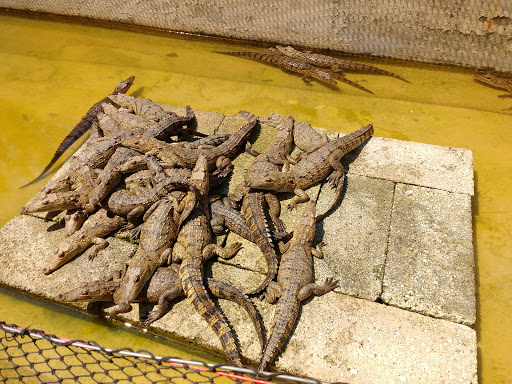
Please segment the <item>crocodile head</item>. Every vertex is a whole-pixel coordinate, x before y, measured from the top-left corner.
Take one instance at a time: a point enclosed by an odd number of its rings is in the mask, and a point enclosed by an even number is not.
[[[501,77],[494,75],[490,73],[475,73],[477,74],[473,74],[474,79],[481,82],[497,87],[502,88],[509,89],[507,88],[511,87],[512,82],[512,78],[510,77]]]
[[[77,288],[68,291],[57,295],[55,299],[61,302],[79,302],[83,301],[94,302],[104,302],[113,301],[113,295],[115,291],[119,286],[119,282],[100,280],[88,282],[81,285]]]
[[[284,172],[273,171],[256,174],[258,173],[251,172],[250,177],[246,177],[245,180],[246,185],[251,188],[258,189],[271,190],[281,192],[292,192],[294,189],[293,182],[293,178],[288,174]]]
[[[70,260],[83,249],[79,246],[79,242],[73,241],[63,241],[58,247],[46,265],[42,270],[43,274],[47,275],[51,273],[59,268]]]

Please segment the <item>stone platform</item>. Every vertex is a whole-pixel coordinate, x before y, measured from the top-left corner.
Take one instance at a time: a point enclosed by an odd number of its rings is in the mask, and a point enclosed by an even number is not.
[[[324,260],[315,260],[315,278],[318,282],[332,276],[340,280],[340,286],[334,292],[304,301],[297,325],[283,352],[276,361],[276,369],[329,381],[344,381],[352,383],[477,383],[477,343],[474,325],[476,314],[471,202],[473,187],[472,153],[466,150],[374,137],[342,161],[348,172],[343,200],[334,213],[317,226],[317,243],[322,239],[327,243]],[[76,286],[83,282],[108,276],[133,255],[136,246],[117,238],[110,238],[110,246],[89,262],[86,252],[49,276],[43,276],[40,270],[64,236],[61,223],[34,216],[20,216],[14,218],[0,230],[0,240],[4,246],[0,249],[0,283],[51,300],[58,293]],[[264,277],[266,266],[260,251],[255,245],[231,233],[219,238],[217,242],[243,241],[244,248],[234,259],[207,264],[207,274],[232,282],[244,289],[255,288]],[[181,300],[166,316],[153,324],[159,331],[214,351],[220,349],[220,342],[207,324],[186,300]],[[220,300],[220,305],[235,330],[244,357],[255,365],[259,359],[260,351],[254,331],[244,312],[233,303]],[[198,111],[198,130],[205,133],[233,132],[245,122],[238,116]],[[307,191],[311,198],[317,196],[318,212],[323,212],[330,204],[334,191],[327,185],[317,185]],[[255,149],[262,150],[273,137],[276,128],[263,123],[261,129],[249,137]],[[241,179],[245,166],[252,158],[243,152],[235,160],[235,172],[229,184],[230,189]],[[253,298],[268,331],[276,307]],[[302,211],[289,212],[285,208],[288,195],[282,201],[282,218],[291,231]],[[135,309],[123,318],[138,323],[140,313]],[[164,106],[182,114],[184,109]],[[333,138],[339,133],[326,132]]]

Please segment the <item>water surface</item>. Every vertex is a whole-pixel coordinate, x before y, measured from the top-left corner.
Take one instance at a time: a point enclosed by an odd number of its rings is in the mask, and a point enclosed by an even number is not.
[[[371,95],[346,85],[329,87],[315,82],[309,87],[297,76],[255,61],[222,55],[215,52],[242,48],[214,41],[188,40],[94,27],[0,15],[0,124],[2,131],[0,138],[0,226],[18,214],[18,210],[48,179],[21,190],[17,188],[38,175],[50,159],[60,142],[94,103],[112,91],[120,80],[135,74],[136,80],[130,94],[173,105],[190,105],[194,108],[232,114],[243,108],[261,116],[274,113],[290,115],[319,127],[348,132],[372,121],[377,136],[469,149],[473,151],[476,188],[473,201],[475,254],[477,263],[479,374],[484,383],[506,382],[512,375],[510,319],[512,315],[512,254],[510,250],[512,227],[511,179],[512,163],[512,99],[498,99],[502,91],[479,84],[472,79],[471,71],[428,65],[357,58],[358,61],[376,65],[405,77],[411,84],[386,76],[358,73],[347,76],[375,93]],[[105,340],[108,347],[127,346],[147,349],[159,354],[173,354],[161,350],[165,345],[148,337],[128,338],[118,329],[67,314],[62,317],[54,307],[31,303],[3,291],[0,295],[0,320],[38,328],[70,338]]]

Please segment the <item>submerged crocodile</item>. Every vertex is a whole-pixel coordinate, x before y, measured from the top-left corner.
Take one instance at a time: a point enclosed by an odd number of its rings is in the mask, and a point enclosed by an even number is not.
[[[335,199],[327,211],[317,217],[317,220],[321,220],[331,213],[341,198],[344,182],[344,168],[340,161],[342,157],[358,147],[370,138],[373,133],[373,125],[369,124],[351,133],[331,141],[305,156],[304,155],[294,168],[287,172],[269,172],[257,174],[255,172],[250,179],[246,179],[247,185],[252,188],[259,189],[271,190],[279,192],[292,192],[296,195],[288,206],[289,210],[295,208],[297,204],[308,201],[310,196],[303,190],[326,178],[336,189]]]
[[[409,82],[400,76],[388,71],[376,67],[371,65],[354,62],[321,54],[317,53],[299,51],[290,46],[281,46],[277,45],[275,49],[281,53],[292,58],[302,60],[312,65],[323,68],[328,68],[335,72],[341,72],[344,70],[350,70],[370,72],[390,76],[406,82]]]
[[[59,146],[50,162],[36,178],[30,182],[19,188],[23,188],[32,184],[40,180],[46,173],[57,161],[64,152],[90,128],[93,121],[95,120],[98,113],[102,108],[102,103],[111,103],[110,99],[107,96],[93,105],[82,119],[64,139]],[[132,85],[135,78],[134,76],[130,76],[129,78],[119,83],[112,93],[113,94],[126,93]]]
[[[216,244],[212,244],[212,234],[209,222],[209,211],[207,206],[208,198],[208,165],[207,158],[201,154],[190,180],[195,183],[200,195],[198,206],[193,211],[183,225],[180,231],[173,249],[173,261],[182,260],[179,272],[180,279],[186,295],[200,315],[206,320],[218,336],[229,363],[239,366],[242,364],[234,336],[225,317],[213,301],[204,285],[203,264],[215,254],[223,258],[233,257],[241,248],[241,243],[233,243],[225,249]]]
[[[233,56],[248,57],[273,64],[283,69],[303,75],[302,79],[306,84],[310,85],[309,79],[312,78],[324,83],[333,85],[337,84],[337,80],[362,90],[369,93],[373,93],[371,91],[360,85],[344,77],[341,72],[335,72],[329,69],[319,68],[304,61],[285,55],[275,49],[271,49],[266,52],[219,52],[221,53]]]
[[[170,311],[175,300],[186,296],[179,277],[179,264],[172,264],[167,267],[159,267],[133,301],[158,305],[157,309],[149,313],[143,325],[148,326],[165,315]],[[91,303],[104,302],[113,302],[113,296],[122,283],[119,279],[110,278],[83,283],[78,287],[57,295],[55,299],[61,302],[87,302]],[[246,295],[231,283],[208,278],[205,283],[208,290],[215,297],[232,301],[240,305],[248,314],[254,326],[260,345],[264,348],[264,336],[258,313],[252,303]]]
[[[489,73],[482,74],[478,73],[479,74],[473,74],[473,76],[477,81],[485,83],[498,88],[506,90],[508,93],[497,96],[503,98],[512,98],[512,77],[502,77]]]
[[[42,271],[46,275],[56,270],[68,262],[74,257],[87,249],[91,245],[95,245],[93,252],[88,256],[91,261],[97,254],[101,250],[108,246],[108,242],[103,238],[107,235],[119,229],[126,224],[126,218],[108,213],[106,210],[102,209],[89,217],[83,224],[81,228],[65,239],[60,243],[52,256]]]
[[[246,57],[263,61],[273,64],[283,69],[303,75],[303,80],[307,83],[309,83],[309,78],[313,78],[327,84],[337,84],[336,80],[334,79],[329,71],[325,71],[303,61],[292,58],[285,55],[273,53],[251,52],[218,52],[221,53],[233,56]]]
[[[271,282],[267,288],[266,297],[269,302],[274,303],[278,298],[279,300],[271,329],[259,367],[260,372],[267,370],[288,338],[294,326],[300,310],[300,303],[312,295],[321,296],[333,290],[338,286],[338,282],[328,277],[322,285],[312,283],[313,275],[312,255],[318,258],[324,257],[321,251],[322,242],[315,249],[311,248],[315,233],[316,222],[315,217],[315,211],[316,205],[315,201],[309,201],[295,229],[293,237],[286,245],[287,250],[282,256],[277,278],[277,282]]]
[[[131,311],[131,303],[137,296],[156,269],[166,262],[171,259],[172,247],[181,224],[189,215],[195,207],[196,199],[195,193],[191,192],[182,201],[178,201],[170,195],[157,201],[146,213],[141,232],[138,250],[134,257],[126,262],[126,269],[123,275],[120,286],[114,294],[114,302],[118,305],[109,311],[109,316],[113,317],[119,314]]]

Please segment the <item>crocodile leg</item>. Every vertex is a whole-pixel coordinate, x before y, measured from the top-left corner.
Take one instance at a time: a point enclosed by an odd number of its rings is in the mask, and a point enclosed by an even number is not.
[[[335,289],[338,285],[339,281],[332,278],[326,278],[325,282],[321,285],[314,283],[310,283],[300,289],[298,293],[298,300],[303,301],[313,295],[321,296]]]

